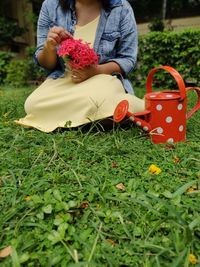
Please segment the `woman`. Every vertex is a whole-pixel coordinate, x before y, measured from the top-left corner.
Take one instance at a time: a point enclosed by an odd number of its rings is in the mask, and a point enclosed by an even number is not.
[[[26,117],[16,122],[25,126],[34,127],[45,132],[50,132],[59,127],[75,127],[92,121],[101,120],[112,116],[116,106],[121,100],[125,99],[129,101],[130,111],[138,112],[144,110],[144,101],[133,95],[133,91],[130,83],[126,77],[129,72],[133,70],[136,62],[137,50],[137,33],[134,15],[131,7],[126,0],[45,0],[41,9],[38,22],[37,37],[38,44],[35,56],[36,62],[44,68],[48,69],[50,73],[46,81],[29,96],[25,103]],[[58,46],[64,38],[73,37],[77,39],[82,39],[87,42],[89,42],[99,56],[99,62],[98,66],[92,66],[79,70],[72,69],[67,72],[63,62],[57,55],[56,51]]]

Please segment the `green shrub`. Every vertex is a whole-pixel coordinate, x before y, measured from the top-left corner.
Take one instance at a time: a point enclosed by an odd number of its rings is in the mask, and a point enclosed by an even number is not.
[[[36,48],[34,47],[28,47],[26,50],[26,56],[27,70],[28,80],[30,81],[34,81],[39,82],[44,80],[47,74],[47,71],[37,66],[33,59],[33,56]]]
[[[11,21],[10,19],[0,16],[0,36],[1,34],[0,42],[0,46],[3,46],[9,44],[13,42],[15,37],[18,36],[20,36],[28,30],[25,28],[19,27],[19,26],[17,21]]]
[[[7,67],[9,63],[11,60],[12,59],[14,58],[15,54],[10,52],[4,51],[0,51],[0,84],[3,83],[5,78],[7,74]]]
[[[8,61],[8,59],[6,64],[0,57],[0,75],[1,73],[1,65],[4,66],[4,75],[2,75],[2,82],[14,86],[22,86],[26,85],[30,83],[35,83],[35,84],[39,83],[45,79],[46,73],[43,69],[38,67],[35,63],[33,59],[33,56],[35,48],[33,47],[29,47],[28,49],[27,47],[26,55],[25,59],[15,59]]]
[[[28,74],[27,76],[28,71],[27,64],[26,60],[19,60],[15,59],[11,61],[10,62],[7,67],[7,75],[5,79],[5,83],[14,86],[22,86],[27,84],[28,80]]]
[[[131,74],[131,78],[134,84],[140,85],[144,86],[144,82],[150,70],[154,67],[164,65],[168,65],[176,69],[186,81],[186,79],[190,78],[200,81],[200,59],[199,55],[200,39],[200,30],[185,30],[181,32],[152,32],[139,38],[139,49],[138,62],[136,70]],[[167,74],[164,74],[159,71],[155,76],[155,80],[158,86],[173,86],[172,83],[173,79]]]

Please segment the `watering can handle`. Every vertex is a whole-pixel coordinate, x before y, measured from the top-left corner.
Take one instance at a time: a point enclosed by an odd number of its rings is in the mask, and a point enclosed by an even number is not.
[[[151,93],[152,91],[152,85],[153,77],[154,73],[161,69],[168,71],[174,78],[176,81],[178,85],[180,92],[181,99],[179,100],[184,100],[186,96],[186,91],[185,84],[180,74],[173,68],[169,66],[159,66],[161,67],[156,67],[151,70],[148,75],[146,83],[146,87],[147,93]]]
[[[187,113],[186,118],[189,119],[196,111],[200,109],[200,88],[196,87],[187,87],[186,90],[187,92],[191,90],[194,91],[196,91],[198,97],[196,105],[191,109],[193,110],[191,110]]]

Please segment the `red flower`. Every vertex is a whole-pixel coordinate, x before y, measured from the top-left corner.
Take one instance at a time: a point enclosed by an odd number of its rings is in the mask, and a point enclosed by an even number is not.
[[[83,41],[79,39],[79,40],[69,38],[62,41],[58,49],[57,54],[60,56],[67,56],[67,57],[72,68],[77,69],[81,69],[83,68],[94,64],[94,65],[98,64],[98,57],[94,50],[95,49],[90,48],[89,44],[87,43],[83,43]]]

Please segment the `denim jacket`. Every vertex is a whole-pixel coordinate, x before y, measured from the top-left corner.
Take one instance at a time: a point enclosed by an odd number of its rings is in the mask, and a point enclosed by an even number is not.
[[[126,75],[133,70],[136,63],[138,42],[137,28],[133,11],[127,0],[111,0],[111,8],[107,10],[102,9],[100,16],[99,23],[97,27],[96,35],[93,47],[96,52],[99,56],[99,64],[114,61],[120,66],[123,71],[124,75],[118,75],[125,89],[129,93],[133,93],[132,86]],[[73,35],[76,23],[76,18],[74,6],[74,0],[71,0],[70,8],[65,13],[61,8],[59,4],[59,0],[45,0],[42,5],[38,21],[37,34],[37,48],[35,54],[36,63],[38,54],[41,51],[46,40],[49,29],[54,26],[60,26],[64,28]],[[56,68],[50,73],[48,77],[55,78],[62,77],[64,73],[64,65],[61,59],[59,59]]]

